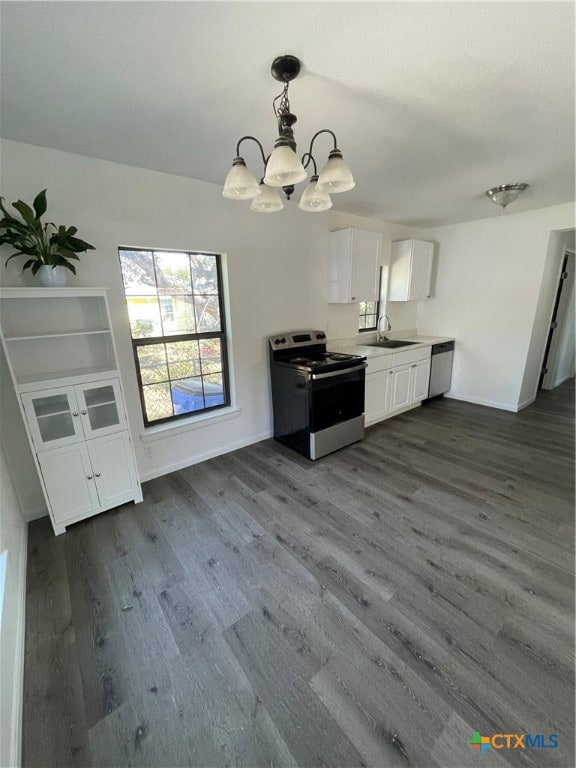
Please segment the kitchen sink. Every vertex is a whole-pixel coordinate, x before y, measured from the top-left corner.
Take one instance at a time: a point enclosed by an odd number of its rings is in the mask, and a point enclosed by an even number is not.
[[[388,340],[364,345],[366,346],[384,348],[397,348],[407,346],[414,344],[418,344],[420,342],[414,342],[399,340]]]

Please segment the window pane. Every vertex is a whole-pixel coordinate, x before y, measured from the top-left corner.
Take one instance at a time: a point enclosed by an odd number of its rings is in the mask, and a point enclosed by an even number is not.
[[[162,329],[160,317],[160,311],[157,297],[135,296],[127,297],[128,309],[132,338],[147,338],[162,335]]]
[[[121,266],[126,296],[139,295],[151,295],[156,296],[156,281],[152,253],[151,251],[126,250],[122,249],[120,253]]]
[[[224,397],[222,373],[205,376],[203,378],[206,407],[213,407],[224,403]]]
[[[360,316],[359,321],[359,329],[364,329],[366,326],[366,317],[364,316]]]
[[[156,269],[156,275],[158,290],[159,294],[177,294],[181,293],[190,294],[191,290],[190,260],[188,254],[171,252],[154,252],[154,257]]]
[[[151,422],[156,420],[173,416],[172,400],[170,394],[170,386],[168,382],[160,384],[155,384],[144,386],[143,389],[147,421]]]
[[[367,304],[366,302],[360,302],[359,305],[359,314],[362,315],[366,314],[367,308],[366,310]]]
[[[170,299],[171,303],[171,312],[166,312],[163,316],[163,321],[164,335],[188,334],[196,332],[196,325],[194,315],[194,305],[192,295],[171,295],[160,300]]]
[[[194,378],[181,379],[172,383],[172,396],[175,414],[181,414],[203,409],[205,408],[202,381],[202,377],[192,377]]]
[[[376,316],[374,315],[367,315],[366,318],[366,323],[365,327],[368,328],[374,328],[376,325]]]
[[[185,341],[183,342],[175,342],[166,344],[166,348],[170,378],[177,379],[200,375],[202,371],[200,365],[198,341]]]
[[[204,374],[222,371],[222,365],[221,344],[220,339],[204,339],[199,342],[200,346],[200,352],[202,368],[202,373]]]
[[[152,344],[138,347],[137,351],[141,377],[143,384],[151,384],[157,382],[168,380],[168,369],[166,363],[165,344]]]
[[[217,295],[213,296],[195,296],[195,307],[197,327],[197,333],[213,331],[219,331],[221,328],[221,324],[219,306],[219,300]]]
[[[217,263],[215,255],[199,254],[193,254],[191,257],[191,263],[193,286],[194,293],[203,294],[213,294],[218,292],[217,275]]]

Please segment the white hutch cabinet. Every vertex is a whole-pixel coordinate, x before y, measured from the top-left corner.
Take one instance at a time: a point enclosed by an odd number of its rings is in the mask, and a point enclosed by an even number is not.
[[[77,288],[5,288],[0,291],[0,314],[1,338],[54,529],[58,535],[70,524],[129,501],[140,502],[142,497],[128,425],[105,289]]]

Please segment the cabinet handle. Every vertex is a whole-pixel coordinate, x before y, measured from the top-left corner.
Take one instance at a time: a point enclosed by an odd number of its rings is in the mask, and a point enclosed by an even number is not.
[[[92,475],[88,475],[87,478],[87,480],[92,480],[93,478],[93,476]]]
[[[95,472],[95,477],[100,477],[101,475],[101,473],[97,472],[96,474]]]
[[[79,415],[78,411],[76,411],[72,413],[73,417],[77,417]]]
[[[351,298],[352,301],[354,301],[357,299],[355,298],[357,297],[353,296]]]
[[[417,367],[417,364],[412,364],[411,368],[412,367],[413,368]]]
[[[81,411],[82,415],[86,415],[87,414],[87,410],[83,410]]]

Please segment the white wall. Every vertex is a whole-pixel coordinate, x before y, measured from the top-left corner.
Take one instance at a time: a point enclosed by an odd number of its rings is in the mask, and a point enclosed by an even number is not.
[[[0,444],[5,453],[6,461],[11,474],[18,482],[16,489],[19,505],[27,520],[35,519],[48,514],[44,498],[30,446],[27,438],[23,421],[16,394],[10,383],[10,375],[2,345],[0,346]]]
[[[327,299],[328,231],[350,225],[384,232],[385,258],[389,258],[391,240],[413,236],[405,227],[335,213],[309,214],[299,211],[294,200],[276,215],[250,213],[248,204],[226,200],[217,185],[9,141],[1,141],[2,195],[10,202],[19,198],[29,202],[42,189],[47,187],[49,220],[78,227],[80,235],[98,249],[81,257],[77,279],[70,284],[107,287],[128,404],[128,415],[142,479],[269,436],[272,423],[269,389],[266,337],[276,331],[310,326],[327,329],[331,338],[350,337],[357,333],[357,305],[329,305]],[[241,417],[153,442],[154,458],[145,458],[140,436],[143,428],[117,249],[119,245],[216,251],[227,253],[230,300],[230,319],[236,400]],[[23,284],[15,259],[2,274],[6,285]],[[398,323],[414,323],[414,307],[400,310],[395,330],[400,330]]]
[[[437,241],[434,297],[418,304],[418,331],[424,334],[453,336],[457,338],[451,396],[469,401],[516,411],[521,401],[521,391],[542,284],[551,231],[574,227],[574,206],[569,204],[516,214],[505,211],[495,218],[436,228],[420,233],[419,238]]]
[[[3,605],[0,604],[1,615],[0,636],[0,765],[4,768],[20,765],[21,725],[25,615],[25,579],[27,536],[27,522],[22,514],[3,450],[0,450],[0,553],[7,552],[6,578],[4,585]]]

